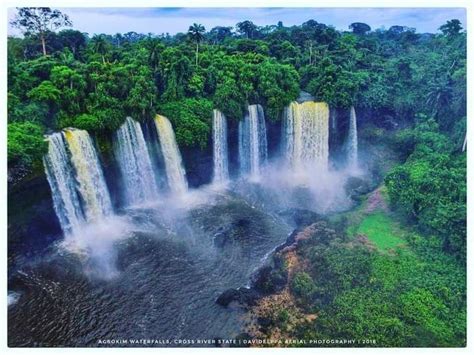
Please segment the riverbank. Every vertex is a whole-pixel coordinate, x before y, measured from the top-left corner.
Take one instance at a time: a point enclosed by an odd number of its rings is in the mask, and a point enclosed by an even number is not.
[[[419,234],[397,216],[390,208],[382,185],[365,196],[360,206],[352,211],[334,216],[327,222],[322,221],[314,223],[297,232],[294,243],[277,252],[273,257],[282,260],[287,281],[282,288],[257,300],[254,304],[248,306],[245,321],[244,337],[263,339],[294,339],[299,341],[278,344],[282,346],[309,346],[319,339],[352,339],[356,342],[347,346],[412,346],[416,344],[426,346],[448,346],[461,347],[465,345],[466,326],[465,269],[457,260],[443,252],[438,238]]]

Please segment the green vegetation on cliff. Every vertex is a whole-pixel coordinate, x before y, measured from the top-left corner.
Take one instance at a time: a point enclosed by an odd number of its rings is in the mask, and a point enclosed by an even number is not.
[[[20,11],[15,25],[26,31],[24,38],[8,37],[8,122],[34,122],[47,132],[70,126],[86,129],[98,136],[107,135],[121,124],[127,115],[141,121],[152,119],[157,112],[170,114],[181,146],[205,147],[210,134],[210,117],[204,117],[209,102],[231,119],[241,119],[247,104],[262,103],[268,119],[279,120],[284,107],[297,98],[300,88],[309,92],[318,100],[326,101],[333,107],[348,107],[352,105],[370,110],[370,122],[377,125],[404,125],[413,123],[415,114],[424,114],[435,119],[444,133],[458,137],[465,135],[466,73],[466,34],[456,19],[442,26],[439,34],[418,34],[414,29],[401,26],[371,31],[368,25],[354,22],[347,31],[339,31],[330,26],[310,20],[298,26],[258,26],[249,21],[240,22],[235,29],[219,26],[209,29],[194,23],[187,34],[165,35],[148,35],[131,32],[113,35],[98,34],[91,37],[73,29],[63,29],[58,32],[43,30],[44,26],[35,26],[31,19],[46,21],[56,30],[72,25],[68,17],[47,8],[28,8]],[[40,156],[41,149],[30,157],[12,145],[9,164]]]
[[[383,197],[375,207],[365,204],[338,221],[315,223],[301,232],[305,237],[299,241],[288,270],[290,277],[288,289],[293,301],[273,306],[260,321],[262,336],[273,336],[279,333],[283,338],[304,339],[310,347],[314,340],[355,340],[350,346],[403,347],[421,346],[430,347],[461,347],[466,345],[466,266],[454,256],[444,252],[442,247],[443,241],[439,236],[419,233],[411,228],[402,225],[403,220],[396,214],[388,210]],[[334,346],[322,343],[316,346]],[[378,189],[368,197],[378,194]],[[286,318],[282,320],[280,314],[285,314]],[[338,233],[330,228],[335,226]],[[278,257],[285,259],[284,253]]]
[[[406,216],[408,220],[416,224],[422,232],[433,233],[442,237],[443,249],[456,255],[461,259],[465,258],[466,248],[466,200],[467,196],[466,175],[466,154],[460,153],[455,144],[439,131],[438,124],[432,119],[428,120],[422,119],[416,126],[414,130],[402,130],[398,135],[397,143],[402,147],[401,154],[407,157],[405,163],[394,167],[386,177],[385,181],[392,205]]]

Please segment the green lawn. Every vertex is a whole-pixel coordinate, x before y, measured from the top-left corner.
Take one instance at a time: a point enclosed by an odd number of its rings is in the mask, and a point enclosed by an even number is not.
[[[376,245],[379,250],[386,251],[393,249],[404,244],[404,240],[399,237],[395,234],[396,228],[392,219],[383,212],[376,212],[366,216],[355,230],[355,234],[362,234],[368,237],[369,240]]]

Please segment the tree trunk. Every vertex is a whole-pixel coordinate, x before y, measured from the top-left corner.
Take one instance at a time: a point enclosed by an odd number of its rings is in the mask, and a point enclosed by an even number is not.
[[[45,56],[47,55],[46,48],[45,38],[43,33],[40,34],[40,35],[42,46],[43,55]]]
[[[462,152],[465,152],[467,143],[467,130],[465,136],[465,137],[462,148]]]
[[[199,48],[199,44],[197,41],[196,46],[196,67],[198,66],[198,62]]]

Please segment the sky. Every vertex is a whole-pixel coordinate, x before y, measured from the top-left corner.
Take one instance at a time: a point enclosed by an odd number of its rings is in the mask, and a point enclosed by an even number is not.
[[[298,25],[310,19],[332,26],[340,30],[348,30],[348,26],[353,22],[363,22],[369,24],[373,29],[384,28],[388,29],[391,25],[402,25],[416,28],[419,33],[429,32],[433,33],[437,32],[438,28],[448,20],[456,18],[465,26],[466,22],[466,11],[462,8],[296,8],[172,8],[74,8],[59,8],[63,12],[68,14],[73,23],[73,28],[91,35],[101,33],[111,34],[131,32],[160,34],[165,33],[173,34],[186,31],[193,22],[203,24],[207,31],[216,26],[234,26],[238,21],[249,20],[260,26],[275,24],[281,20],[285,26]],[[9,26],[8,35],[19,35],[20,31]],[[13,8],[9,8],[9,20],[13,19],[17,10]]]

